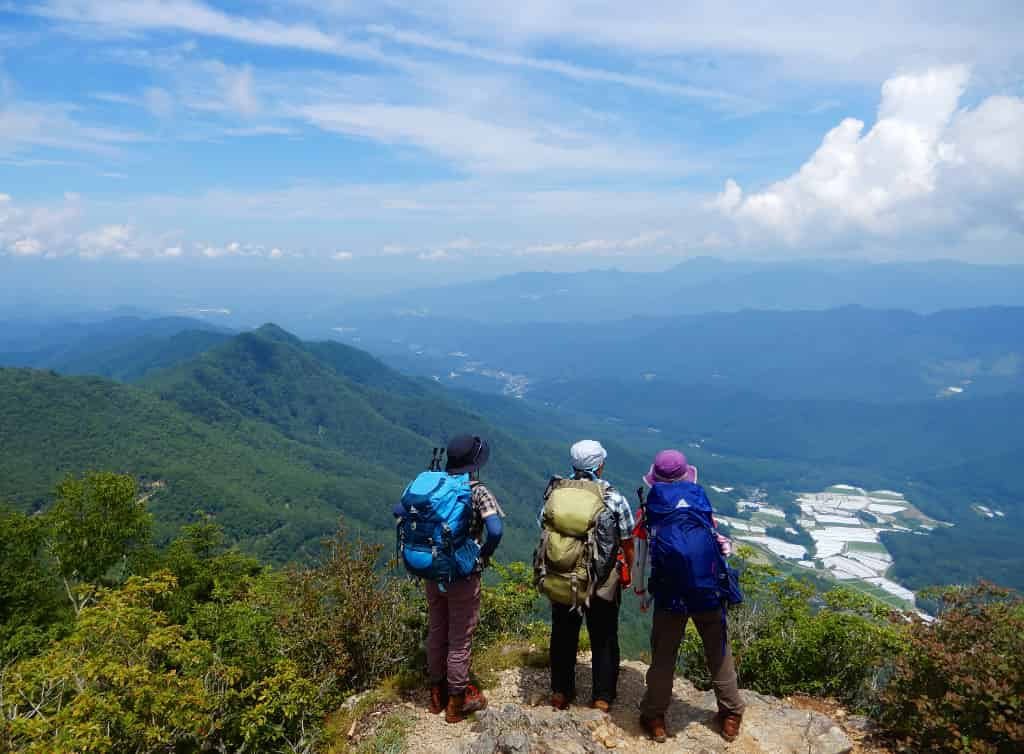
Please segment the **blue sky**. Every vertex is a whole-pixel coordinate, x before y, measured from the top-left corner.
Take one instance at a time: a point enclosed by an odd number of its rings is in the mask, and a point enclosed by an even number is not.
[[[662,266],[695,255],[778,258],[826,256],[877,260],[949,257],[973,261],[1020,262],[1024,257],[1024,14],[1018,2],[939,3],[919,2],[791,2],[754,12],[748,3],[517,2],[351,2],[347,0],[0,0],[0,268],[27,264],[42,279],[64,261],[182,265],[200,274],[210,259],[267,260],[267,270],[346,268],[345,280],[481,275],[518,269]]]

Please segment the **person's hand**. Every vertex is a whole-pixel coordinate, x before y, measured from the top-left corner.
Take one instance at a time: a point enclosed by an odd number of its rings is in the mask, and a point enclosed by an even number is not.
[[[481,570],[486,569],[490,564],[490,557],[480,556],[477,561],[481,568]]]
[[[716,534],[718,545],[723,556],[727,557],[732,554],[732,544],[730,540],[721,534]]]
[[[619,570],[620,579],[620,583],[623,588],[628,588],[631,584],[631,570],[623,554],[619,553],[617,557],[617,566]]]

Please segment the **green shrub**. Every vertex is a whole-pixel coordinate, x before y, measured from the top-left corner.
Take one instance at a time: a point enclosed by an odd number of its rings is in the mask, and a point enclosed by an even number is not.
[[[500,640],[511,640],[529,638],[536,634],[537,601],[538,594],[533,582],[532,568],[521,562],[513,562],[506,565],[493,563],[493,569],[498,581],[492,585],[485,584],[482,589],[480,617],[473,644],[481,648],[489,646]]]
[[[938,595],[940,608],[937,620],[930,623],[915,618],[910,630],[908,650],[897,659],[894,674],[883,695],[885,704],[879,717],[883,725],[913,751],[966,752],[981,754],[1008,754],[1024,751],[1024,600],[986,583],[974,587],[946,589]]]
[[[296,661],[303,674],[336,699],[347,691],[364,689],[422,659],[421,645],[426,633],[426,603],[421,587],[407,579],[389,578],[378,570],[381,547],[360,541],[350,542],[343,525],[334,537],[324,541],[324,553],[315,565],[305,569],[293,568],[287,573],[277,624],[288,656]]]
[[[3,699],[3,742],[8,752],[55,752],[166,751],[191,743],[194,750],[211,734],[217,705],[210,678],[221,675],[208,643],[187,638],[182,627],[169,624],[165,616],[152,606],[155,600],[174,587],[174,578],[165,572],[150,579],[132,578],[120,590],[96,592],[96,605],[82,609],[72,633],[39,655],[15,664],[0,677],[0,695]]]

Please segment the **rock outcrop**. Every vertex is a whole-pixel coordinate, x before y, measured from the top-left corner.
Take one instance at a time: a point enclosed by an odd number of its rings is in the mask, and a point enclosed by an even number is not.
[[[410,751],[425,754],[456,752],[463,754],[605,754],[609,752],[676,754],[681,751],[699,754],[846,754],[854,750],[854,743],[838,723],[824,714],[796,707],[786,701],[747,691],[743,692],[747,707],[741,736],[729,744],[718,735],[715,719],[716,706],[713,694],[696,689],[689,681],[680,678],[675,682],[673,703],[666,720],[671,738],[665,744],[657,744],[644,737],[638,722],[638,703],[643,692],[646,664],[626,661],[621,668],[619,696],[609,716],[580,704],[559,712],[547,706],[547,671],[523,667],[502,672],[496,687],[488,690],[491,705],[468,723],[447,726],[441,717],[425,713],[426,699],[416,698],[409,708],[413,715],[413,729],[409,737]],[[590,669],[580,664],[578,692],[581,700],[589,699]]]

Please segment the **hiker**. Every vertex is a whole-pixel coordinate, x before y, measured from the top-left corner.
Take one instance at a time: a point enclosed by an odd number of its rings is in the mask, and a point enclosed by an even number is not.
[[[427,648],[430,683],[430,712],[437,715],[444,710],[446,723],[457,723],[487,706],[486,697],[468,682],[472,637],[479,620],[482,570],[487,566],[502,537],[504,512],[496,498],[479,479],[479,470],[488,462],[490,445],[478,436],[460,435],[449,441],[444,471],[440,472],[440,456],[437,449],[429,471],[422,473],[409,485],[394,512],[398,519],[399,545],[407,571],[424,580],[429,613]]]
[[[651,636],[651,662],[646,677],[646,691],[641,703],[641,727],[657,742],[666,741],[665,715],[671,700],[678,653],[688,619],[692,619],[701,638],[718,706],[718,722],[722,738],[731,742],[738,736],[744,711],[728,635],[726,606],[742,600],[733,572],[724,559],[732,551],[729,540],[718,534],[711,505],[702,487],[696,483],[696,470],[679,450],[660,451],[643,480],[650,488],[647,501],[642,510],[639,548],[641,556],[635,566],[637,594],[643,594],[644,553],[650,553],[651,575],[647,586],[653,597],[655,606]]]
[[[586,619],[592,653],[592,707],[607,713],[616,698],[620,659],[618,636],[618,619],[622,588],[629,585],[629,565],[633,560],[633,516],[628,500],[603,478],[607,453],[599,442],[584,440],[573,445],[570,454],[573,471],[571,478],[554,477],[548,484],[539,521],[543,533],[535,555],[535,579],[539,589],[551,601],[552,625],[550,642],[551,706],[564,711],[575,698],[575,673],[581,622]]]

